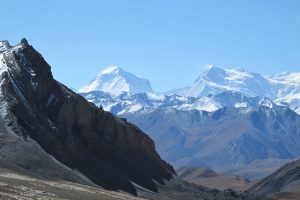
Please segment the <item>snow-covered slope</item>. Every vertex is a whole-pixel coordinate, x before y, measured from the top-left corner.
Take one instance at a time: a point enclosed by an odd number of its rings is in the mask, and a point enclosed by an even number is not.
[[[220,68],[213,66],[199,76],[184,96],[192,96],[196,97],[203,96],[210,94],[216,94],[225,91],[236,91],[244,94],[250,96],[265,96],[271,98],[275,97],[275,93],[270,86],[268,80],[259,74],[246,71],[242,69],[230,69]]]
[[[102,71],[92,80],[86,85],[79,89],[79,92],[84,93],[90,92],[93,91],[103,91],[109,93],[113,95],[119,95],[123,92],[127,92],[133,94],[145,92],[151,92],[153,91],[148,80],[139,77],[131,73],[125,71],[121,68],[116,66],[112,66],[107,68]]]
[[[262,98],[267,97],[279,105],[286,105],[290,107],[300,115],[300,73],[290,73],[286,72],[281,74],[265,77],[257,73],[253,73],[242,69],[229,69],[212,66],[202,73],[192,85],[177,89],[171,90],[162,94],[158,94],[153,91],[148,80],[138,77],[131,73],[125,71],[118,67],[108,67],[99,74],[88,84],[80,89],[79,92],[93,102],[107,110],[116,114],[120,114],[128,112],[134,112],[142,110],[149,110],[157,108],[167,107],[171,107],[183,110],[193,110],[191,109],[203,110],[211,112],[223,107],[232,106],[232,102],[225,102],[234,100],[236,107],[244,107],[249,104],[241,99],[233,99],[240,95],[239,98],[254,97],[258,96]],[[213,99],[219,94],[221,95],[216,97],[219,99]]]
[[[277,91],[277,95],[275,100],[274,101],[279,104],[286,103],[299,114],[300,114],[300,73],[295,73],[285,72],[280,74],[272,76],[267,77],[267,78],[272,85]]]
[[[232,69],[220,68],[213,66],[209,68],[198,77],[191,86],[188,86],[181,89],[169,91],[167,94],[178,94],[183,96],[192,97],[199,97],[206,96],[210,94],[216,94],[221,93],[225,91],[233,91],[238,92],[247,96],[255,97],[256,96],[265,97],[269,98],[278,104],[287,104],[295,111],[299,114],[300,112],[300,73],[294,73],[286,72],[279,74],[271,76],[263,76],[257,73],[250,72],[242,69]],[[209,110],[208,108],[203,110]]]
[[[89,101],[94,103],[105,110],[113,113],[117,115],[123,114],[125,113],[150,112],[158,108],[173,108],[186,111],[191,110],[204,110],[210,112],[212,112],[224,107],[247,108],[251,108],[262,104],[268,107],[272,107],[274,104],[270,99],[261,97],[249,97],[237,92],[227,91],[218,94],[205,96],[196,98],[194,97],[185,97],[177,95],[166,95],[151,93],[141,93],[133,95],[125,92],[117,96],[113,96],[107,93],[100,91],[93,91],[95,92],[83,93],[79,93],[83,96]]]
[[[83,96],[89,101],[94,103],[98,106],[103,108],[105,110],[113,113],[117,115],[127,113],[144,112],[148,112],[156,108],[166,108],[171,107],[180,109],[182,107],[187,105],[191,105],[196,102],[196,98],[190,97],[184,97],[177,95],[166,95],[151,93],[144,93],[132,94],[125,92],[117,96],[113,96],[107,93],[100,91],[95,91],[87,93],[79,93]]]

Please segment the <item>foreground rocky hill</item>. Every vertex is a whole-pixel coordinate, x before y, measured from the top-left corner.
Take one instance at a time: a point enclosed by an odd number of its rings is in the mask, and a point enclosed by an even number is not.
[[[6,47],[1,49],[0,74],[0,108],[1,112],[0,125],[1,142],[0,155],[4,160],[44,177],[69,180],[83,183],[96,184],[107,189],[122,190],[136,195],[134,183],[156,192],[155,182],[161,183],[172,178],[174,171],[172,167],[161,159],[155,150],[154,142],[145,134],[135,126],[123,121],[109,113],[97,108],[94,104],[88,102],[82,97],[73,92],[63,85],[54,80],[48,64],[38,52],[24,40],[19,45],[12,47],[7,43]]]

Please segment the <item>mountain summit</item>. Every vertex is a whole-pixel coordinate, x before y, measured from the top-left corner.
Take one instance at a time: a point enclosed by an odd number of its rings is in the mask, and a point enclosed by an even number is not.
[[[186,96],[192,96],[197,97],[204,96],[210,94],[215,94],[220,93],[224,91],[236,91],[244,94],[248,96],[266,96],[270,98],[273,98],[275,94],[270,89],[269,83],[264,77],[257,73],[253,73],[242,69],[233,69],[221,68],[212,66],[200,75],[189,89],[185,95]]]
[[[107,68],[106,68],[96,75],[97,76],[93,79],[86,85],[79,89],[80,94],[81,93],[85,93],[93,91],[103,91],[111,94],[115,96],[119,95],[124,92],[127,92],[133,94],[145,92],[153,92],[150,83],[147,79],[142,78],[135,75],[126,71],[119,67],[115,66],[111,66]]]

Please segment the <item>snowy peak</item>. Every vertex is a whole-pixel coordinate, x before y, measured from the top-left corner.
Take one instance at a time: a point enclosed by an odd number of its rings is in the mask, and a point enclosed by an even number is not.
[[[78,91],[84,96],[87,96],[89,100],[99,105],[101,104],[106,110],[116,113],[131,112],[141,110],[149,110],[150,108],[173,107],[182,110],[205,110],[211,112],[223,107],[232,106],[239,108],[250,108],[258,104],[263,106],[272,108],[275,104],[289,107],[300,114],[300,73],[291,73],[287,72],[272,76],[265,77],[257,73],[250,72],[246,70],[239,68],[228,69],[211,66],[199,76],[191,86],[173,90],[163,94],[154,94],[152,89],[148,80],[138,77],[131,73],[125,71],[121,68],[116,66],[111,66],[102,71],[88,84]],[[93,92],[98,91],[107,93],[116,99],[113,101],[106,101],[102,95],[88,94]],[[260,104],[257,100],[266,97]],[[147,93],[147,95],[135,95],[141,93]]]
[[[270,76],[266,77],[270,83],[271,83],[273,88],[277,91],[276,99],[273,101],[278,104],[288,104],[292,109],[298,113],[300,113],[300,73],[298,72],[292,72],[294,73],[288,72],[284,72],[277,75]]]
[[[102,71],[102,72],[97,75],[107,74],[116,73],[117,73],[121,71],[122,69],[120,67],[116,66],[111,66],[106,68]]]
[[[260,99],[259,104],[259,105],[270,108],[273,108],[277,105],[274,103],[269,99],[264,97],[265,98]],[[280,105],[283,106],[285,105]]]
[[[9,42],[7,41],[0,41],[0,53],[1,53],[9,49],[10,47]]]
[[[220,82],[224,81],[224,79],[226,75],[226,71],[224,69],[213,66],[211,66],[204,72],[203,72],[195,82],[196,83],[202,80],[212,81],[216,82]]]
[[[110,66],[101,71],[100,73],[96,75],[97,76],[86,85],[79,89],[79,92],[83,93],[87,93],[93,91],[101,91],[106,92],[112,95],[117,96],[124,92],[130,93],[133,94],[147,92],[153,92],[149,81],[148,80],[137,76],[133,74],[128,72],[117,66]]]
[[[203,96],[210,94],[215,94],[220,93],[226,91],[236,91],[249,96],[262,96],[273,97],[274,95],[272,90],[270,90],[268,80],[262,76],[256,73],[249,72],[245,70],[241,69],[232,69],[220,68],[213,66],[207,69],[209,70],[204,72],[199,76],[191,87],[185,95],[188,96],[198,97]]]
[[[18,64],[20,62],[26,62],[26,59],[18,52],[20,51],[29,46],[29,45],[26,39],[24,38],[23,38],[20,43],[14,46],[11,46],[8,41],[4,40],[5,41],[0,41],[0,74],[1,74],[6,71],[9,67],[13,67],[15,63],[16,64]]]

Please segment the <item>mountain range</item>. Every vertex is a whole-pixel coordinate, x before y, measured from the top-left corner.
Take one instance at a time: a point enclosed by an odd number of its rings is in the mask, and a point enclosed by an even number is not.
[[[251,179],[261,178],[275,170],[283,164],[292,160],[300,156],[300,116],[287,107],[277,106],[273,107],[269,107],[262,104],[251,108],[243,108],[225,107],[213,112],[193,110],[189,111],[182,111],[174,108],[162,109],[157,109],[151,112],[145,113],[130,113],[119,115],[138,126],[150,136],[155,141],[158,151],[163,158],[172,164],[175,168],[186,167],[202,166],[210,168],[218,172],[241,175]]]
[[[176,89],[163,93],[154,92],[151,88],[149,81],[129,73],[118,67],[110,67],[105,69],[97,75],[94,81],[80,89],[79,92],[90,101],[102,106],[106,110],[118,114],[165,107],[173,107],[182,110],[190,110],[195,109],[199,110],[214,111],[225,106],[231,106],[232,101],[229,105],[226,105],[227,97],[222,98],[213,96],[226,92],[229,93],[234,93],[245,98],[257,97],[264,97],[268,98],[279,105],[286,105],[300,114],[300,73],[290,73],[286,72],[272,76],[264,76],[241,69],[224,69],[213,66],[203,72],[191,86],[187,86],[181,89]],[[237,99],[236,103],[240,105],[246,104],[241,99]],[[141,83],[147,82],[146,85]],[[136,88],[131,90],[128,88]]]
[[[264,76],[241,69],[224,69],[216,67],[210,67],[198,77],[196,81],[191,85],[178,90],[173,90],[165,93],[145,92],[141,89],[139,93],[133,94],[127,91],[119,91],[120,95],[114,96],[115,92],[96,90],[80,94],[89,101],[137,125],[155,141],[157,149],[161,156],[177,168],[184,167],[208,167],[222,173],[237,174],[252,179],[264,177],[286,163],[300,156],[300,140],[299,115],[300,73],[283,73],[271,76]]]

